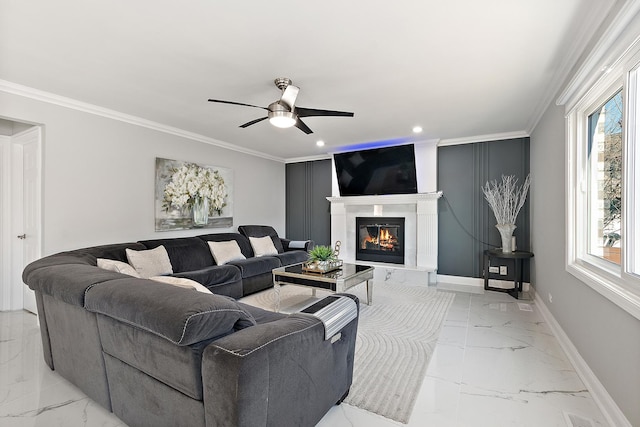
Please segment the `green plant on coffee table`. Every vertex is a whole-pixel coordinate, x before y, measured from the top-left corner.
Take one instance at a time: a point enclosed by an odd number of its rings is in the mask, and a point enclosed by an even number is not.
[[[312,262],[319,261],[317,262],[324,261],[329,261],[335,259],[335,255],[333,250],[330,246],[318,245],[309,251],[309,261]]]

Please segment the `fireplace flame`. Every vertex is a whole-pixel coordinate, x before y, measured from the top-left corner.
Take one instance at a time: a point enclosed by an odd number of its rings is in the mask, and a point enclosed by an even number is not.
[[[361,249],[366,249],[372,245],[378,246],[381,250],[393,250],[397,243],[397,237],[392,234],[388,229],[382,228],[377,236],[374,237],[368,236],[362,239],[361,245]]]

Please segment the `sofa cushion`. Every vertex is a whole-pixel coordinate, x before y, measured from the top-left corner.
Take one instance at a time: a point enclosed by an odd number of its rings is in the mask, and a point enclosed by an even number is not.
[[[254,257],[253,251],[249,242],[248,238],[238,233],[213,233],[211,234],[201,235],[197,237],[204,242],[222,242],[234,240],[240,248],[242,254],[247,258]]]
[[[146,248],[151,249],[160,246],[164,246],[167,251],[174,272],[183,272],[197,270],[205,268],[214,265],[214,261],[208,246],[200,239],[196,237],[189,237],[185,238],[175,238],[148,240],[140,241]]]
[[[105,258],[127,262],[125,250],[127,248],[138,250],[142,250],[146,248],[138,243],[123,243],[121,244],[113,244],[81,249],[59,253],[41,258],[31,263],[25,267],[22,277],[24,282],[28,284],[28,279],[30,274],[37,269],[55,265],[72,265],[76,264],[85,265],[91,265],[95,266],[97,262],[97,258]]]
[[[223,265],[234,260],[247,259],[242,253],[238,244],[234,239],[230,241],[218,242],[213,242],[211,241],[207,242],[210,248],[213,257],[217,265]]]
[[[236,267],[228,264],[221,266],[212,266],[198,270],[177,273],[173,273],[171,276],[191,279],[207,287],[208,287],[214,284],[223,283],[241,280],[241,271]]]
[[[110,355],[143,372],[194,399],[202,400],[202,375],[201,371],[202,353],[207,344],[212,341],[208,340],[188,346],[178,346],[157,335],[141,329],[132,327],[105,315],[97,314],[100,337],[104,353]]]
[[[261,324],[270,322],[281,319],[288,316],[287,314],[279,313],[272,311],[267,310],[247,304],[238,301],[238,305],[242,307],[251,314],[254,318],[257,324]]]
[[[52,265],[36,269],[29,273],[26,283],[32,290],[41,292],[45,294],[73,305],[83,306],[85,301],[85,293],[87,289],[95,285],[99,285],[110,280],[126,278],[130,280],[141,280],[121,274],[117,272],[100,269],[95,266],[78,264],[64,264],[60,265]]]
[[[178,345],[188,345],[227,334],[233,331],[255,324],[254,318],[231,298],[213,294],[209,295],[163,283],[142,279],[130,279],[110,280],[88,289],[85,295],[85,308],[90,311],[106,315],[120,321],[148,331],[164,338]]]
[[[309,255],[306,251],[298,250],[291,250],[275,255],[274,256],[280,259],[282,265],[285,266],[298,263],[304,262],[308,260]]]
[[[103,258],[121,261],[124,262],[128,262],[125,249],[142,250],[147,249],[146,247],[136,242],[130,243],[122,243],[102,245],[98,246],[75,250],[67,253],[78,255],[83,254],[87,254],[97,258]]]
[[[255,256],[258,257],[273,255],[278,254],[278,251],[274,245],[272,239],[268,235],[263,237],[249,237],[250,242]]]
[[[137,251],[130,249],[126,249],[126,253],[130,264],[134,267],[141,277],[146,278],[153,276],[168,274],[173,273],[172,265],[167,252],[163,245],[155,248],[147,250]]]
[[[245,237],[262,237],[267,236],[271,237],[275,247],[279,253],[285,252],[281,242],[280,238],[274,228],[270,226],[260,225],[243,225],[238,227],[238,231]]]
[[[134,267],[127,263],[120,261],[102,258],[97,258],[97,266],[100,268],[111,271],[115,271],[124,274],[139,278],[141,277]]]
[[[281,266],[280,260],[278,258],[271,256],[265,256],[263,257],[254,257],[243,260],[232,261],[228,264],[238,267],[240,269],[243,279],[246,278],[260,275],[266,273],[270,274],[273,269]]]
[[[197,282],[193,280],[186,278],[175,277],[169,276],[154,276],[149,279],[159,282],[170,284],[176,286],[195,290],[206,294],[210,294],[212,293],[209,289]]]

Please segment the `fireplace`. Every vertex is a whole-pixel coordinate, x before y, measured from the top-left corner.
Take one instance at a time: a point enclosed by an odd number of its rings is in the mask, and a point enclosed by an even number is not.
[[[380,262],[399,264],[404,264],[405,260],[405,240],[404,233],[405,217],[356,217],[356,260]]]

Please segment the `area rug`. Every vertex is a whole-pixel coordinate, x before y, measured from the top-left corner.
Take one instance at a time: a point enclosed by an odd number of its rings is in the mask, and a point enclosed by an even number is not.
[[[454,297],[453,293],[443,292],[424,286],[415,286],[375,282],[372,307],[362,303],[356,345],[353,383],[346,403],[403,423],[408,423],[411,414],[437,340],[438,335]],[[310,296],[311,290],[293,286],[283,286],[281,290],[281,311],[294,312],[311,303]],[[241,300],[247,303],[273,310],[274,296],[272,289]],[[360,285],[349,290],[362,300],[366,302],[364,286]],[[317,298],[329,294],[319,290]]]

